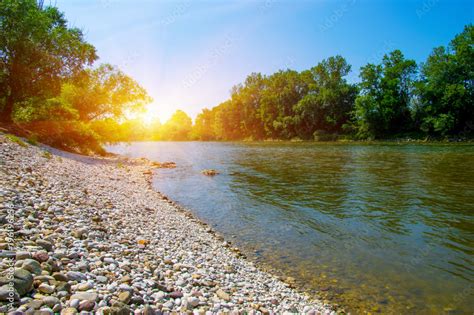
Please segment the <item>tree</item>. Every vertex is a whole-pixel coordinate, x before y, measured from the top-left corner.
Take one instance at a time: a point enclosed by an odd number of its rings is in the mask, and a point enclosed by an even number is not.
[[[467,25],[462,33],[455,37],[447,48],[443,47],[435,48],[426,63],[422,66],[420,82],[418,86],[419,104],[415,113],[421,129],[426,133],[437,135],[458,134],[464,132],[472,132],[474,127],[474,25]]]
[[[202,140],[204,141],[215,140],[216,136],[214,131],[215,121],[215,111],[204,108],[200,114],[196,118],[195,123],[193,127],[191,139],[195,140]]]
[[[192,129],[192,119],[184,112],[178,109],[169,120],[162,126],[161,131],[161,139],[165,140],[169,140],[180,141],[189,140],[189,136]]]
[[[3,97],[2,102],[1,120],[5,122],[12,122],[14,107],[19,105],[31,98],[38,98],[47,99],[55,96],[59,91],[64,78],[70,77],[82,70],[84,66],[92,64],[97,58],[95,48],[84,40],[82,32],[76,28],[68,28],[66,19],[63,14],[53,7],[42,8],[33,0],[1,0],[0,5],[0,92]]]
[[[304,81],[298,72],[290,70],[276,72],[266,79],[266,88],[262,93],[260,114],[267,137],[286,139],[291,139],[296,135],[294,121],[295,114],[294,109],[295,105],[307,94],[307,82]]]
[[[59,98],[77,110],[80,120],[84,121],[88,121],[107,118],[122,119],[129,113],[143,111],[146,104],[150,103],[152,100],[148,95],[145,89],[134,80],[115,67],[108,64],[104,64],[95,69],[89,69],[68,82],[63,84]]]
[[[411,126],[410,108],[413,95],[414,81],[417,70],[417,66],[415,61],[405,59],[401,51],[396,50],[384,56],[381,65],[369,64],[361,68],[360,78],[361,82],[359,85],[361,91],[355,102],[355,109],[354,113],[359,137],[384,137],[398,132],[410,130]]]
[[[233,92],[231,96],[232,101],[237,109],[242,113],[239,128],[241,132],[241,138],[261,139],[264,138],[265,133],[263,124],[261,118],[261,102],[262,94],[266,87],[266,80],[264,76],[259,73],[253,73],[247,77],[243,85],[240,85],[233,89]]]
[[[342,56],[335,56],[321,62],[310,70],[302,73],[308,83],[308,92],[298,103],[295,108],[296,115],[295,120],[296,127],[299,137],[306,139],[311,139],[316,131],[322,131],[332,133],[337,133],[342,131],[343,125],[347,123],[349,119],[357,92],[356,85],[348,84],[344,77],[349,74],[351,67]]]

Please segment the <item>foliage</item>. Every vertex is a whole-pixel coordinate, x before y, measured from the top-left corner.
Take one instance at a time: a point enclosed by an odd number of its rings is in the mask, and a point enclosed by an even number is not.
[[[15,143],[23,147],[25,147],[28,145],[18,137],[14,135],[10,134],[6,134],[6,138]]]
[[[415,114],[420,124],[420,129],[429,134],[441,135],[456,134],[467,132],[471,132],[474,125],[474,25],[467,25],[463,32],[455,37],[447,48],[443,47],[436,48],[422,67],[422,76],[417,88],[420,96],[418,107]]]
[[[95,48],[84,41],[82,32],[76,28],[69,28],[63,13],[59,12],[57,8],[53,7],[40,8],[34,0],[1,0],[0,8],[0,93],[3,97],[2,112],[1,119],[11,123],[14,106],[21,106],[31,98],[47,98],[54,97],[60,89],[63,79],[80,72],[84,66],[92,64],[97,58]]]
[[[360,95],[356,98],[355,105],[355,122],[357,126],[359,137],[373,137],[378,138],[385,137],[391,134],[411,129],[410,104],[412,100],[415,76],[417,69],[416,61],[410,60],[406,60],[401,51],[396,50],[384,56],[381,64],[377,65],[369,64],[361,68],[361,72]]]
[[[323,131],[331,133],[343,132],[343,126],[347,123],[350,118],[350,114],[353,109],[354,100],[357,94],[357,86],[347,83],[344,77],[349,74],[351,67],[347,63],[345,59],[340,56],[335,56],[323,61],[315,67],[307,74],[311,81],[307,95],[296,105],[296,123],[299,136],[304,139],[308,139],[314,136],[315,131]]]
[[[192,119],[184,112],[178,109],[169,120],[161,127],[160,132],[160,139],[165,140],[170,140],[179,141],[188,140],[192,129]]]
[[[280,71],[269,76],[264,76],[258,73],[253,73],[246,78],[245,82],[234,87],[229,100],[211,109],[205,109],[196,119],[192,134],[192,139],[203,140],[231,140],[248,139],[252,140],[269,139],[313,139],[313,133],[317,130],[324,130],[335,133],[343,131],[343,125],[348,122],[357,90],[355,86],[347,83],[344,77],[350,72],[350,67],[343,57],[337,56],[323,61],[310,70],[299,72],[291,70]]]
[[[143,111],[144,105],[151,101],[145,90],[136,82],[117,68],[107,64],[92,68],[88,67],[98,58],[94,47],[86,42],[81,31],[76,28],[69,28],[63,14],[54,7],[41,7],[32,0],[5,0],[0,3],[0,100],[1,120],[8,125],[14,122],[20,125],[22,129],[32,131],[39,141],[61,148],[86,153],[103,153],[101,142],[122,139],[125,135],[121,127],[122,134],[113,135],[112,131],[119,125],[118,121],[127,119],[131,113]],[[130,131],[126,136],[132,136]]]
[[[151,102],[151,100],[147,93],[138,83],[114,66],[108,64],[104,64],[95,69],[88,69],[62,85],[61,92],[59,98],[72,107],[77,110],[80,120],[85,121],[89,121],[108,118],[118,119],[122,119],[126,117],[127,113],[144,111],[144,104]]]

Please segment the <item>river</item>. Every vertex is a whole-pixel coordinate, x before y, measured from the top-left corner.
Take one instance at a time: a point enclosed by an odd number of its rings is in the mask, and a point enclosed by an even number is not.
[[[251,258],[284,274],[296,278],[299,284],[307,290],[317,292],[321,298],[343,306],[354,313],[375,312],[399,314],[473,313],[474,245],[474,146],[465,144],[338,144],[294,142],[137,142],[108,146],[109,151],[133,157],[145,157],[155,161],[175,161],[178,168],[156,170],[153,184],[156,189],[190,210],[248,253]],[[216,169],[221,173],[213,178],[201,174],[202,169]]]

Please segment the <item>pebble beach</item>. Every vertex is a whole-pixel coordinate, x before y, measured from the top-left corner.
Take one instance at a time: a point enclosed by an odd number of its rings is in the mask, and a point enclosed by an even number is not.
[[[150,182],[155,164],[140,160],[132,160],[121,157],[98,158],[84,157],[9,139],[0,133],[0,221],[2,227],[0,237],[0,313],[15,314],[286,314],[337,314],[331,307],[295,289],[288,281],[260,269],[214,231],[187,211],[152,189]]]

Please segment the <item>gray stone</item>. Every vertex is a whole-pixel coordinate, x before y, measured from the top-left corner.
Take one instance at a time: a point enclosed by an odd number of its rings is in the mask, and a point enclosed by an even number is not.
[[[71,285],[67,282],[58,282],[56,285],[56,291],[61,292],[65,292],[70,293],[71,291]]]
[[[79,306],[80,302],[80,300],[75,298],[71,298],[69,302],[69,306],[73,308],[77,308]]]
[[[67,274],[68,279],[74,281],[79,281],[86,280],[87,278],[87,277],[84,273],[73,271],[68,271]]]
[[[97,276],[96,278],[97,282],[102,283],[107,283],[108,279],[107,277],[103,276]]]
[[[43,298],[42,301],[45,305],[52,307],[60,303],[60,300],[57,298],[53,296],[47,296]]]
[[[17,252],[16,255],[16,259],[17,261],[20,260],[28,259],[32,257],[31,253],[29,252],[21,251],[23,252]]]
[[[55,280],[59,281],[66,282],[68,281],[68,277],[64,274],[59,272],[54,272],[52,276],[53,276]]]
[[[7,284],[0,287],[0,301],[10,302],[17,301],[21,298],[20,297],[17,291],[9,285]]]
[[[41,266],[39,262],[33,259],[25,259],[22,265],[22,269],[24,269],[36,275],[40,275],[42,270]]]
[[[28,308],[38,309],[43,305],[43,301],[41,300],[32,300],[30,301],[26,304]]]
[[[36,241],[36,244],[44,249],[48,252],[52,252],[53,250],[53,245],[52,243],[45,240],[41,240],[41,239]]]
[[[198,305],[200,301],[198,298],[194,297],[190,297],[187,299],[188,305],[189,305],[194,308],[194,307],[198,306]]]
[[[33,283],[33,277],[30,272],[24,269],[18,268],[19,269],[15,269],[13,281],[14,287],[19,295],[22,296],[26,294],[27,292],[31,291]],[[5,273],[4,276],[0,278],[0,286],[2,286],[10,283],[11,281],[7,276]]]
[[[93,292],[80,292],[72,295],[70,299],[73,300],[73,299],[77,299],[81,301],[85,300],[90,301],[96,301],[98,297],[97,293]]]

